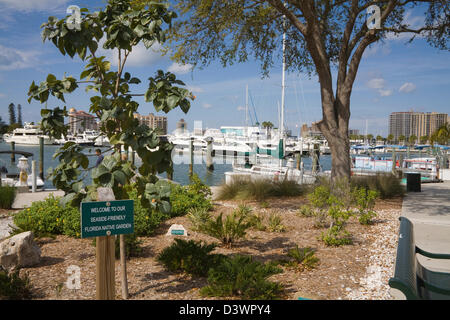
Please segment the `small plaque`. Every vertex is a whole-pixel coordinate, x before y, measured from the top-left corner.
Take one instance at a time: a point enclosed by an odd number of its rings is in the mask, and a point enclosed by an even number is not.
[[[173,224],[169,229],[166,235],[178,235],[187,236],[188,234],[186,229],[181,225],[177,224]]]

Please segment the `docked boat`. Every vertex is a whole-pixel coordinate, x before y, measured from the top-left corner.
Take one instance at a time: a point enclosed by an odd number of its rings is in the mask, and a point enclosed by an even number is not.
[[[38,125],[31,124],[26,122],[23,128],[15,128],[11,134],[4,134],[3,139],[8,143],[14,142],[15,144],[22,145],[40,145],[40,138],[43,138],[44,145],[50,145],[54,144],[54,140],[48,136],[43,134]]]

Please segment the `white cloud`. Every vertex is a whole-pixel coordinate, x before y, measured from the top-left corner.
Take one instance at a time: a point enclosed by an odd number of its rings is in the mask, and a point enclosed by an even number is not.
[[[382,78],[375,78],[370,80],[369,80],[367,84],[368,87],[374,89],[383,89],[385,86],[385,80]]]
[[[28,12],[31,11],[55,11],[55,9],[59,8],[64,5],[68,4],[70,0],[19,0],[21,1],[13,0],[0,0],[0,7],[2,10],[9,9]]]
[[[416,89],[416,85],[412,84],[414,83],[407,82],[405,83],[400,87],[399,91],[404,93],[408,93],[414,91]]]
[[[245,107],[243,106],[238,106],[237,109],[239,111],[244,111],[245,109]]]
[[[6,96],[6,94],[0,93],[0,98],[5,98]]]
[[[190,64],[183,65],[174,62],[173,64],[169,66],[168,71],[177,74],[185,74],[191,71],[193,66]]]
[[[0,70],[11,70],[27,68],[36,65],[36,57],[37,53],[30,51],[22,51],[17,49],[5,47],[0,45]]]
[[[419,29],[425,25],[425,17],[424,15],[420,16],[412,16],[412,9],[405,14],[405,15],[402,21],[402,25],[406,25],[410,29]],[[391,32],[390,32],[386,34],[386,39],[391,40],[405,40],[409,39],[414,35],[417,37],[423,37],[423,36],[419,34],[409,33],[405,33],[395,34]]]
[[[195,93],[200,93],[204,92],[204,89],[200,87],[197,86],[187,85],[187,89],[192,92]]]
[[[379,77],[375,78],[374,78],[368,81],[366,85],[370,88],[372,89],[376,89],[381,97],[391,96],[393,94],[393,90],[386,88],[386,82],[383,78]]]
[[[212,107],[212,105],[208,103],[203,103],[203,108],[208,109]]]
[[[380,95],[384,97],[385,96],[391,96],[393,94],[393,90],[389,89],[380,89],[378,90]]]

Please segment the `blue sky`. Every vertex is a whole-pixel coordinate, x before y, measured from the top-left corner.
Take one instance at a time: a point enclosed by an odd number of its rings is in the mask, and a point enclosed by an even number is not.
[[[388,117],[391,112],[412,110],[426,112],[432,111],[450,113],[450,53],[429,47],[422,38],[406,45],[407,37],[389,39],[368,49],[361,63],[352,93],[350,127],[365,133],[367,124],[369,133],[386,136],[388,132]],[[269,78],[261,79],[259,62],[251,60],[244,64],[238,64],[225,68],[216,62],[203,69],[190,70],[189,66],[181,66],[173,63],[168,56],[162,56],[156,52],[149,52],[140,47],[130,55],[127,71],[141,79],[144,83],[136,87],[135,93],[143,93],[147,83],[146,79],[160,69],[172,71],[187,84],[197,97],[187,115],[180,110],[173,110],[168,115],[169,131],[173,130],[177,121],[183,117],[188,123],[188,127],[192,130],[195,120],[202,120],[204,129],[225,125],[245,125],[245,88],[248,84],[250,95],[250,109],[252,116],[254,105],[259,122],[270,121],[278,125],[277,107],[281,100],[281,61],[272,68]],[[40,36],[40,26],[51,15],[61,18],[65,16],[66,8],[72,4],[89,8],[94,11],[102,6],[102,1],[52,0],[0,0],[0,10],[2,17],[0,24],[0,115],[4,121],[8,121],[7,107],[11,102],[22,105],[24,121],[39,121],[41,105],[37,102],[27,103],[28,88],[32,81],[39,82],[45,79],[48,73],[53,73],[59,79],[65,74],[78,77],[84,67],[79,58],[63,57],[51,43],[42,43]],[[321,119],[319,84],[316,77],[309,79],[307,75],[288,73],[286,83],[286,124],[295,134],[302,123],[310,123]],[[66,97],[67,107],[88,111],[89,95],[81,88]],[[406,18],[413,26],[418,26],[424,19],[418,11],[409,11]],[[152,105],[137,99],[140,104],[139,110],[141,114],[155,113]],[[63,105],[55,99],[49,99],[48,108]],[[108,57],[115,59],[107,53]]]

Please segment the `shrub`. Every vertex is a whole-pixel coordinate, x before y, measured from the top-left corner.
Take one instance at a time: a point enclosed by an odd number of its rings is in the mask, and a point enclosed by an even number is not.
[[[288,264],[297,268],[309,270],[314,269],[317,265],[319,261],[319,260],[315,255],[315,250],[309,247],[303,248],[299,248],[297,244],[296,247],[292,249],[288,250],[288,256],[294,259],[295,260]]]
[[[282,220],[280,215],[276,213],[271,213],[269,217],[269,221],[267,229],[272,232],[284,232],[286,229],[286,227],[282,224]]]
[[[176,272],[185,272],[189,274],[200,276],[206,276],[209,269],[219,264],[225,257],[223,255],[213,254],[209,254],[215,249],[216,245],[212,244],[207,245],[191,240],[188,241],[180,239],[175,239],[175,242],[170,246],[164,249],[157,257],[157,261],[163,264],[169,271]]]
[[[326,232],[322,232],[321,236],[321,240],[328,246],[338,246],[352,244],[352,239],[351,234],[342,228],[336,225],[329,228]]]
[[[379,192],[379,196],[383,199],[392,198],[398,196],[403,196],[405,192],[405,188],[400,184],[401,180],[393,174],[388,174],[378,173],[377,175],[371,176],[352,176],[351,183],[352,187],[356,187],[360,188],[363,187],[367,189],[375,190]]]
[[[30,207],[23,210],[14,216],[13,220],[16,227],[13,229],[12,233],[15,234],[27,231],[32,231],[36,237],[51,236],[61,234],[65,234],[71,236],[79,237],[81,229],[80,224],[80,213],[78,209],[69,205],[61,206],[59,202],[59,198],[52,195],[42,201],[34,201]]]
[[[125,253],[126,259],[130,259],[128,258],[133,257],[139,256],[142,252],[142,246],[141,248],[142,241],[138,240],[137,235],[134,233],[130,234],[126,234],[124,235],[125,247]],[[116,259],[120,259],[120,239],[119,235],[118,235],[115,240],[115,255]]]
[[[31,287],[29,279],[26,275],[21,278],[19,274],[19,269],[9,273],[0,266],[0,300],[16,300],[31,299]]]
[[[298,196],[304,193],[302,186],[293,181],[286,180],[278,181],[272,181],[265,179],[259,179],[252,181],[241,179],[236,179],[229,184],[223,184],[219,189],[217,199],[222,200],[256,200],[262,202],[271,197],[287,197]]]
[[[305,217],[310,217],[314,216],[314,212],[313,208],[309,205],[302,205],[297,212],[298,215]]]
[[[264,231],[267,229],[265,225],[264,224],[265,216],[263,213],[259,212],[249,216],[249,221],[251,225],[251,227],[257,229],[255,230]]]
[[[263,201],[261,202],[260,203],[260,207],[266,209],[270,207],[270,205],[267,201]]]
[[[190,208],[187,216],[190,221],[192,224],[192,230],[197,231],[201,231],[202,226],[206,223],[211,219],[211,215],[207,209],[203,208],[197,208],[193,207],[195,208]]]
[[[171,208],[171,215],[172,217],[186,214],[191,208],[202,208],[208,210],[212,209],[212,203],[210,199],[211,193],[209,186],[205,185],[198,177],[198,176],[194,174],[189,185],[183,186],[175,184],[171,184],[171,193],[170,198]]]
[[[200,292],[206,296],[216,296],[221,297],[232,296],[236,296],[242,299],[259,299],[266,300],[279,298],[283,288],[281,284],[268,281],[267,278],[283,271],[272,264],[263,264],[259,262],[253,261],[252,257],[237,255],[235,257],[223,260],[221,264],[209,270],[208,275],[208,285],[202,288]]]
[[[230,246],[239,239],[243,238],[246,234],[246,230],[252,226],[250,219],[250,210],[246,206],[241,206],[230,214],[225,217],[225,221],[223,218],[223,213],[220,213],[216,219],[211,219],[199,227],[200,231],[205,233],[219,240],[224,244]]]
[[[375,203],[375,201],[379,194],[378,191],[372,190],[368,190],[363,187],[361,188],[355,188],[353,192],[353,196],[358,207],[359,215],[359,222],[364,225],[368,225],[373,223],[372,219],[377,215],[373,210]]]
[[[130,187],[130,189],[128,192],[129,199],[134,200],[134,219],[135,229],[134,229],[136,236],[152,236],[157,228],[161,225],[161,223],[169,217],[169,216],[162,213],[158,211],[143,207],[138,196],[137,191],[134,187]]]
[[[0,208],[5,209],[10,209],[14,201],[16,194],[16,188],[11,186],[0,186]]]

